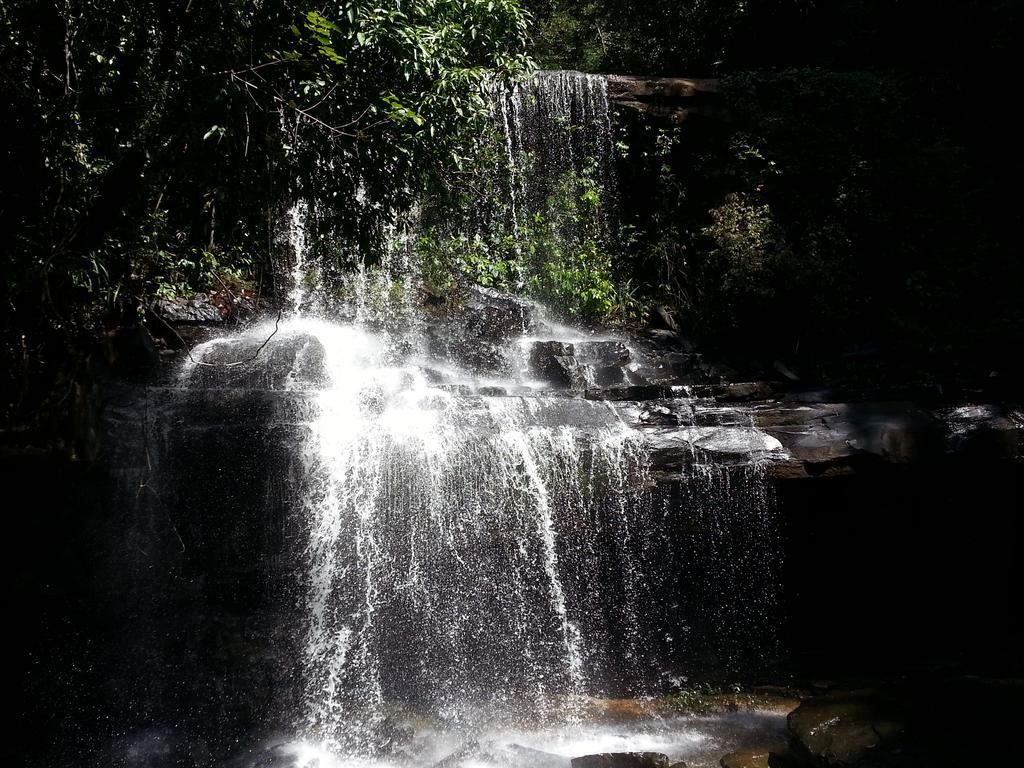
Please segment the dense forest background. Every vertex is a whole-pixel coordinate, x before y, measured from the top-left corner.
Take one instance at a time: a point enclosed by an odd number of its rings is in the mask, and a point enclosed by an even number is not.
[[[623,230],[614,250],[558,277],[558,296],[581,321],[643,322],[650,307],[663,306],[699,344],[754,371],[778,360],[808,383],[893,384],[1014,391],[1022,374],[1024,266],[1019,254],[1021,164],[1012,97],[1022,22],[1021,2],[820,0],[426,0],[380,4],[358,0],[312,8],[281,0],[222,3],[70,0],[62,3],[0,0],[0,71],[9,137],[0,156],[0,303],[2,419],[6,435],[60,411],[111,328],[155,323],[150,302],[205,291],[229,314],[239,298],[273,306],[282,250],[276,239],[287,204],[300,197],[317,203],[315,224],[330,245],[319,256],[339,268],[378,248],[383,226],[416,200],[430,199],[435,219],[473,194],[494,159],[487,94],[538,67],[630,74],[721,78],[726,120],[673,122],[621,115],[619,140]],[[428,246],[429,257],[462,276],[508,272],[508,249],[466,255]],[[574,308],[572,295],[598,297]]]
[[[721,77],[732,120],[729,125],[631,126],[624,200],[640,203],[627,213],[637,233],[625,270],[678,310],[687,329],[722,352],[784,359],[816,377],[862,384],[881,381],[1012,386],[1023,370],[1014,351],[1022,344],[1024,271],[1016,234],[1022,221],[1017,186],[1022,169],[1008,97],[1023,35],[1021,3],[956,1],[940,6],[914,0],[644,2],[537,0],[529,4],[537,19],[532,52],[543,66],[667,76]]]

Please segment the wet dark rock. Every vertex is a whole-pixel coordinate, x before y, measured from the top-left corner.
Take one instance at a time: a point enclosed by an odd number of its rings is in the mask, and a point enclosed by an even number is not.
[[[822,466],[865,459],[900,464],[941,456],[944,452],[945,430],[939,418],[909,403],[781,405],[754,412],[755,424],[780,440],[793,459],[808,465]]]
[[[746,464],[770,458],[783,452],[781,444],[773,437],[753,428],[729,426],[713,427],[689,427],[682,427],[654,429],[645,433],[651,456],[652,466],[657,469],[681,468],[704,456],[712,456],[716,462],[724,464]]]
[[[907,713],[897,699],[875,688],[837,689],[825,695],[804,702],[788,716],[787,722],[792,738],[792,750],[796,758],[809,766],[854,766],[864,764],[869,756],[885,744],[894,742],[906,729]]]
[[[658,386],[668,386],[676,384],[689,384],[688,380],[681,380],[679,376],[665,360],[661,355],[645,355],[629,364],[626,373],[626,377],[629,384],[637,386],[653,385]]]
[[[508,371],[511,364],[507,352],[503,347],[491,342],[479,340],[455,346],[452,352],[452,357],[459,363],[478,373],[504,373]]]
[[[725,378],[722,370],[707,363],[702,354],[676,349],[667,349],[649,345],[637,344],[633,358],[626,367],[629,383],[639,385],[651,384],[658,385],[697,385],[717,384]]]
[[[1024,765],[1024,747],[1018,740],[992,736],[1016,732],[1024,718],[1024,681],[1015,678],[951,677],[926,673],[884,683],[837,686],[817,697],[804,702],[787,717],[790,740],[788,755],[800,768],[910,768],[959,768],[963,766]]]
[[[773,382],[761,381],[722,384],[699,388],[695,390],[695,395],[711,397],[721,402],[745,402],[759,400],[767,400],[773,398],[779,391],[779,385]]]
[[[575,356],[575,348],[573,344],[554,341],[534,342],[531,349],[529,360],[531,369],[538,378],[559,387],[570,388],[577,388],[581,386],[583,381],[583,373]]]
[[[587,341],[574,344],[575,356],[581,366],[585,368],[584,378],[591,384],[599,387],[620,385],[626,382],[625,366],[629,365],[631,358],[631,351],[622,341]]]
[[[508,395],[508,392],[505,388],[496,386],[485,386],[477,388],[477,394],[486,397],[504,397]]]
[[[324,350],[320,342],[313,337],[302,335],[276,337],[274,344],[263,345],[264,337],[248,337],[210,349],[202,358],[206,365],[194,368],[189,375],[192,386],[227,389],[259,387],[271,390],[300,389],[318,389],[325,379]],[[249,365],[258,360],[259,364]]]
[[[571,762],[572,768],[669,768],[669,759],[666,754],[651,752],[629,752],[625,753],[608,753],[591,755],[575,758]]]
[[[535,317],[535,307],[531,302],[488,288],[477,286],[470,286],[464,292],[466,329],[471,336],[496,340],[509,338],[526,332],[533,326]]]
[[[662,405],[654,405],[640,412],[639,417],[639,424],[646,426],[677,426],[680,422],[679,416],[666,406]]]
[[[982,405],[967,405],[942,409],[934,413],[943,423],[946,430],[946,452],[966,455],[1010,457],[1024,455],[1024,416],[1019,412],[1012,412],[1001,406],[986,404]]]
[[[789,455],[789,462],[773,467],[773,474],[780,477],[818,476],[850,473],[879,465],[907,465],[958,456],[987,460],[1014,459],[1024,454],[1024,421],[1013,411],[997,405],[968,405],[932,410],[911,402],[863,402],[831,403],[786,401],[754,405],[750,413],[755,426],[780,440]]]
[[[604,401],[641,401],[665,399],[676,397],[687,397],[686,388],[679,386],[637,385],[627,385],[604,388],[587,389],[585,393],[586,399]]]
[[[172,301],[166,300],[156,300],[151,306],[152,311],[165,322],[172,325],[183,324],[221,324],[225,318],[220,309],[211,302],[208,296],[204,294],[198,294],[190,300],[180,299]]]
[[[629,363],[631,358],[630,349],[621,341],[585,341],[573,344],[574,354],[581,363],[596,367],[620,367]]]
[[[626,382],[626,375],[622,368],[617,366],[607,366],[605,367],[590,368],[590,379],[593,384],[598,387],[605,387],[621,385]]]

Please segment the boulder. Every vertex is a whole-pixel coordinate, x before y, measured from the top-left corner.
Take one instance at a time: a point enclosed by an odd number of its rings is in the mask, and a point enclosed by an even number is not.
[[[605,366],[603,367],[587,367],[587,373],[588,383],[598,387],[609,387],[622,385],[626,383],[626,375],[623,369],[617,366]]]
[[[579,362],[576,358],[574,344],[554,341],[534,342],[531,348],[529,360],[531,369],[538,378],[559,387],[570,388],[582,388],[584,377]]]
[[[739,382],[695,388],[694,394],[698,396],[707,396],[722,402],[744,402],[770,399],[778,393],[779,385],[773,382],[761,381]]]
[[[663,405],[653,405],[640,411],[638,420],[640,425],[647,426],[677,426],[680,422],[679,416],[668,407]]]
[[[224,322],[225,318],[220,309],[212,303],[206,294],[196,294],[192,299],[164,300],[156,300],[151,306],[151,310],[158,318],[171,325],[216,325]]]
[[[669,768],[670,764],[669,759],[666,754],[651,752],[629,752],[627,753],[609,753],[597,754],[574,758],[571,762],[572,768]]]
[[[837,689],[825,695],[804,702],[788,716],[787,721],[794,756],[809,766],[854,766],[866,764],[880,747],[889,745],[904,733],[906,713],[896,700],[876,689],[868,688]]]
[[[818,474],[830,468],[835,469],[872,462],[903,464],[942,457],[946,448],[946,430],[940,418],[911,403],[849,403],[815,404],[781,403],[755,410],[753,414],[754,423],[780,441],[795,461],[801,463],[810,475]]]
[[[594,367],[621,367],[629,363],[631,358],[631,353],[626,344],[620,341],[602,340],[604,341],[590,341],[576,342],[573,346],[575,356],[584,364]]]
[[[713,455],[715,461],[726,464],[741,464],[753,462],[784,454],[782,446],[777,439],[759,430],[748,427],[722,426],[718,427],[690,427],[654,429],[644,432],[651,454],[652,464],[657,468],[674,468],[687,465],[704,455]]]
[[[521,335],[533,326],[535,319],[535,305],[529,301],[512,296],[493,289],[479,286],[471,286],[464,290],[464,317],[466,330],[471,337],[499,340]]]
[[[966,405],[938,410],[935,415],[944,424],[947,435],[946,453],[980,456],[1020,456],[1024,451],[1024,415],[1019,411],[1015,412],[996,405],[987,404],[983,405]]]

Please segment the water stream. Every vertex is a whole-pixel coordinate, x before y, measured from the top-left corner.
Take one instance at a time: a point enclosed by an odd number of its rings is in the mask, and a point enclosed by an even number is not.
[[[270,422],[257,426],[260,441],[284,433],[285,462],[269,469],[287,521],[280,568],[293,579],[295,656],[277,674],[294,702],[277,727],[283,738],[256,748],[239,765],[352,766],[568,766],[568,758],[591,752],[655,749],[695,765],[712,764],[720,747],[778,731],[778,716],[748,714],[730,720],[662,716],[618,722],[595,717],[594,702],[605,697],[654,697],[684,685],[689,666],[734,664],[771,650],[774,540],[771,495],[755,460],[730,469],[698,448],[668,480],[653,463],[649,434],[637,425],[634,405],[590,398],[540,375],[535,352],[553,341],[577,350],[582,387],[608,375],[610,349],[620,377],[635,376],[646,353],[623,334],[599,334],[551,322],[540,307],[521,301],[522,319],[508,324],[507,300],[480,293],[484,306],[441,319],[417,308],[415,266],[401,247],[381,268],[356,273],[344,311],[327,310],[307,272],[306,208],[300,202],[287,217],[293,287],[282,319],[220,336],[195,347],[173,386],[209,409],[240,413],[275,402]],[[511,161],[521,169],[540,160],[555,171],[610,167],[611,139],[603,78],[575,73],[550,73],[519,89],[501,107]],[[544,179],[510,174],[512,222],[545,196]],[[486,370],[466,363],[468,349],[485,346],[508,363]],[[505,319],[499,333],[484,332],[496,315]],[[683,398],[686,410],[698,415],[701,403]],[[179,450],[166,430],[165,455]]]

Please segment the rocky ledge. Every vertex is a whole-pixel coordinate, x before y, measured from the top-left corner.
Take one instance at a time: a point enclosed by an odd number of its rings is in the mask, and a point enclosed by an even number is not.
[[[722,118],[726,115],[720,92],[720,82],[716,79],[651,77],[610,75],[607,78],[609,99],[618,106],[640,111],[651,116],[676,122],[682,122],[692,115]]]
[[[789,750],[769,764],[792,768],[915,768],[919,765],[940,768],[981,765],[1004,766],[1024,764],[1024,749],[1014,736],[1024,716],[1021,703],[1024,684],[1020,679],[988,679],[970,676],[944,677],[930,676],[920,680],[904,679],[881,684],[867,683],[839,686],[803,703],[788,716]]]
[[[543,401],[534,409],[551,423],[583,425],[613,417],[641,431],[651,450],[655,472],[670,477],[692,463],[762,466],[768,474],[781,479],[824,477],[956,458],[984,461],[1019,461],[1024,455],[1024,412],[1016,405],[965,401],[926,405],[902,395],[886,398],[885,393],[809,391],[790,379],[741,381],[736,372],[707,360],[669,321],[660,322],[665,327],[626,331],[575,332],[550,324],[531,303],[476,288],[459,312],[428,330],[434,355],[454,361],[472,374],[470,379],[450,380],[437,371],[434,380],[465,397],[523,396]],[[515,386],[495,386],[492,378]]]
[[[428,314],[418,337],[383,320],[379,329],[422,352],[409,352],[433,387],[458,401],[467,418],[488,419],[487,398],[528,398],[530,417],[540,425],[565,425],[582,428],[624,424],[640,431],[650,450],[655,480],[672,479],[694,464],[743,467],[752,465],[778,479],[818,478],[949,460],[1020,461],[1024,454],[1024,412],[1017,404],[961,401],[925,404],[903,394],[808,391],[776,364],[781,379],[744,381],[737,372],[708,360],[677,329],[666,312],[651,317],[660,327],[624,330],[570,328],[551,321],[535,303],[487,289],[468,287],[458,301],[445,301]],[[217,372],[217,387],[238,386],[252,374],[243,368]],[[178,340],[194,322],[191,308],[173,324]],[[298,342],[281,341],[272,354],[287,357]],[[291,388],[271,377],[265,383],[270,389]],[[293,364],[278,365],[282,376],[290,378]]]

